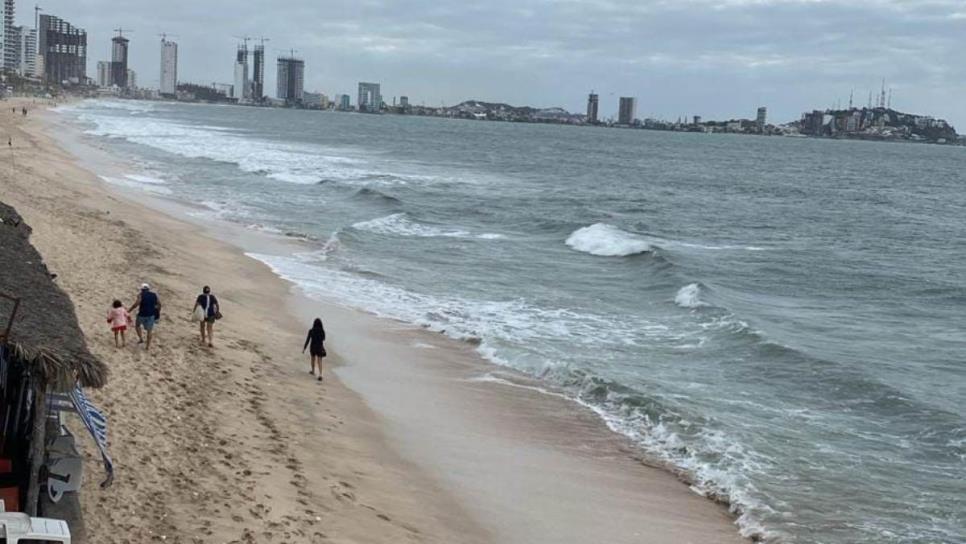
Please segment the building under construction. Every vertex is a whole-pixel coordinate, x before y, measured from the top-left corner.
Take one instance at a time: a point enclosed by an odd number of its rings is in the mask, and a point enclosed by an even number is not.
[[[39,16],[38,53],[37,71],[42,73],[47,82],[59,84],[67,83],[76,84],[82,84],[86,81],[87,47],[87,39],[86,32],[55,16],[43,14]]]
[[[233,97],[240,102],[249,100],[251,97],[251,83],[249,78],[248,63],[248,58],[249,54],[248,50],[247,39],[244,43],[239,45],[237,50],[234,71],[234,93]]]
[[[298,58],[293,55],[285,57],[278,57],[277,62],[277,98],[284,101],[288,105],[301,105],[304,97],[304,60]]]
[[[264,98],[265,66],[265,49],[263,44],[255,46],[253,54],[253,69],[251,87],[252,87],[251,96],[252,100],[256,102],[262,102]]]
[[[122,30],[118,29],[118,35],[112,38],[112,49],[111,74],[110,84],[123,89],[127,88],[129,84],[128,77],[128,60],[129,40],[123,36]]]

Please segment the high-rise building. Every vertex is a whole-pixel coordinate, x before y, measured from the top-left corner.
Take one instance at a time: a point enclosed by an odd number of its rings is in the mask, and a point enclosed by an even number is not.
[[[111,63],[107,61],[98,61],[97,66],[97,86],[104,88],[110,86],[111,78]]]
[[[128,69],[126,75],[127,88],[133,89],[137,89],[137,79],[136,72],[132,69]]]
[[[409,100],[408,96],[402,96],[401,95],[399,104],[402,109],[406,109],[409,108]]]
[[[756,122],[758,130],[763,131],[766,124],[767,116],[767,107],[759,107],[757,111],[757,115]]]
[[[254,47],[253,61],[252,88],[251,98],[258,103],[264,100],[265,63],[265,54],[264,43]]]
[[[176,42],[169,41],[163,36],[161,42],[160,87],[160,93],[163,95],[172,96],[176,95],[177,85],[178,46]]]
[[[286,102],[286,104],[293,105],[302,103],[304,94],[304,60],[292,56],[287,57],[278,57],[277,62],[277,98]]]
[[[363,112],[377,113],[381,111],[382,101],[382,97],[380,93],[380,84],[374,83],[360,82],[358,85],[358,92],[357,105],[358,111]]]
[[[18,74],[23,77],[36,77],[37,38],[37,34],[36,30],[21,26],[22,27],[18,27],[19,31],[18,63],[17,70]]]
[[[341,94],[338,99],[338,109],[342,111],[349,111],[351,107],[350,98],[349,94]]]
[[[4,39],[6,40],[3,48],[9,52],[9,57],[5,63],[5,71],[19,73],[20,67],[20,62],[22,55],[22,33],[23,27],[19,26],[11,26],[4,29]]]
[[[86,79],[86,58],[87,39],[86,32],[57,17],[45,14],[39,16],[38,22],[39,28],[38,39],[37,70],[48,82],[55,83],[68,82],[74,84],[83,83]]]
[[[2,45],[2,55],[0,55],[0,67],[5,71],[14,71],[18,69],[19,65],[19,60],[18,49],[20,42],[19,33],[14,25],[15,17],[15,0],[4,0],[2,7],[2,28],[0,28],[0,45]]]
[[[112,38],[112,52],[111,75],[110,84],[123,89],[129,87],[128,76],[128,60],[129,40],[123,37],[120,31],[117,37]]]
[[[592,92],[588,95],[587,112],[587,122],[591,124],[598,124],[598,119],[599,99],[598,95]]]
[[[241,44],[237,50],[234,71],[234,92],[233,97],[237,99],[239,102],[246,101],[251,98],[251,86],[249,78],[248,63],[248,49],[247,44]]]
[[[619,101],[618,124],[625,125],[629,125],[633,124],[636,118],[636,97],[620,97]]]

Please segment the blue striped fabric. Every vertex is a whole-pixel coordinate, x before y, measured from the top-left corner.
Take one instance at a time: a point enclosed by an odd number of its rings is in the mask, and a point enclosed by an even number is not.
[[[113,481],[114,475],[113,462],[107,449],[107,421],[103,414],[89,401],[79,385],[70,393],[71,400],[78,415],[94,439],[101,454],[107,476],[101,484],[102,489],[110,486]]]

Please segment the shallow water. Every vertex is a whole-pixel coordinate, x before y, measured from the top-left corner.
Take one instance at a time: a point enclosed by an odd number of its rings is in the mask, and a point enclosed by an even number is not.
[[[963,190],[964,148],[691,134],[137,102],[96,101],[60,108],[102,146],[136,160],[137,170],[106,181],[195,203],[202,215],[305,239],[313,249],[293,255],[260,255],[274,269],[312,293],[481,343],[478,350],[491,361],[534,375],[596,409],[610,427],[693,476],[698,489],[733,501],[743,532],[782,542],[865,543],[966,542],[966,331],[966,194]]]

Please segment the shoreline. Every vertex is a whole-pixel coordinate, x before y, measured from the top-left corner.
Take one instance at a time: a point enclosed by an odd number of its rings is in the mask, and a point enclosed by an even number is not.
[[[82,167],[47,136],[49,124],[28,119],[0,116],[0,126],[12,134],[14,161],[0,170],[0,199],[16,207],[35,229],[31,239],[72,300],[91,350],[112,369],[108,386],[90,396],[107,416],[109,443],[116,467],[116,481],[111,489],[99,490],[99,467],[90,441],[79,441],[86,461],[81,499],[89,542],[195,541],[258,542],[274,537],[283,541],[424,542],[490,542],[486,533],[417,467],[392,452],[381,429],[382,422],[357,395],[330,377],[323,385],[307,378],[307,364],[300,352],[302,324],[275,308],[288,294],[289,285],[232,246],[200,234],[196,226],[148,208],[128,198]],[[126,349],[116,350],[102,319],[112,296],[129,303],[140,281],[152,282],[165,305],[151,354],[138,350],[131,335]],[[226,318],[216,327],[215,350],[199,347],[197,327],[187,319],[196,289],[211,282],[225,309]],[[326,363],[339,364],[336,353]]]
[[[668,467],[655,468],[642,463],[628,440],[608,429],[597,414],[571,400],[543,392],[523,378],[484,360],[468,345],[410,325],[384,319],[328,301],[316,300],[273,273],[273,297],[282,296],[300,320],[276,318],[279,334],[297,337],[298,324],[321,309],[332,337],[332,353],[345,361],[333,370],[372,415],[392,450],[400,454],[400,461],[426,478],[443,505],[460,504],[444,518],[467,517],[459,525],[460,541],[537,542],[584,542],[594,539],[611,542],[741,541],[733,517],[720,505],[689,490]],[[226,244],[246,273],[258,268],[262,280],[269,267],[243,254],[253,246],[294,245],[298,242],[245,231],[244,227],[184,217],[176,203],[158,208],[149,202],[172,200],[117,187],[89,174],[91,189],[119,202],[132,201],[183,231],[201,230],[195,236],[215,245]],[[285,363],[304,374],[303,360],[287,358]],[[570,481],[560,482],[559,472],[571,475]],[[532,489],[543,490],[544,496],[530,497]],[[546,525],[534,524],[532,518],[546,518]],[[595,524],[579,521],[581,516],[599,521]],[[501,384],[501,373],[512,384]]]

